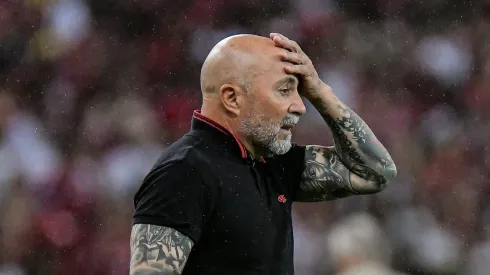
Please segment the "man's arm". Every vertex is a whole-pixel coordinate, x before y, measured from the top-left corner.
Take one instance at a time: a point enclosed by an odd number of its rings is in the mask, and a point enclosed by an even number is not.
[[[146,224],[135,224],[132,228],[130,244],[131,248],[130,275],[176,275],[181,274],[194,244],[191,239],[174,229],[168,227]]]
[[[299,188],[298,201],[313,201],[330,200],[358,194],[370,194],[378,192],[384,189],[388,181],[393,180],[397,173],[395,164],[384,146],[380,143],[366,123],[354,112],[338,100],[326,85],[323,96],[311,101],[323,117],[332,131],[336,147],[307,146],[305,156],[305,168]]]
[[[297,43],[278,33],[271,33],[270,36],[276,46],[286,49],[281,55],[282,60],[289,63],[284,68],[284,72],[300,77],[299,92],[311,102],[323,117],[332,131],[335,142],[335,148],[329,148],[318,146],[308,146],[306,154],[306,166],[296,200],[314,201],[338,198],[354,194],[368,194],[381,191],[388,181],[396,177],[396,166],[385,148],[377,139],[365,122],[356,114],[346,106],[335,96],[330,87],[321,80],[311,60],[302,50]]]

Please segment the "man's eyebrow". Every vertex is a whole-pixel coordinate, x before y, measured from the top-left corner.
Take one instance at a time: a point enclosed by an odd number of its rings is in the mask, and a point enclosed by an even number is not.
[[[298,83],[298,79],[292,76],[286,76],[286,77],[276,82],[274,85],[275,88],[280,88],[285,85],[288,84],[297,85]]]

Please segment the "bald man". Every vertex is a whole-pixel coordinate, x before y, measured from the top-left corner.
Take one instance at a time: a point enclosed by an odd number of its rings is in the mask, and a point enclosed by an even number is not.
[[[375,193],[384,189],[387,183],[396,177],[396,168],[389,154],[363,120],[337,98],[330,87],[320,80],[312,62],[295,42],[280,34],[272,33],[269,38],[251,35],[238,35],[226,38],[214,47],[202,66],[201,79],[203,102],[201,109],[194,112],[190,131],[166,150],[145,178],[134,199],[135,209],[131,239],[131,254],[130,273],[134,275],[170,274],[231,275],[249,274],[294,275],[291,210],[292,202],[312,202],[332,200],[354,195]],[[307,98],[318,110],[331,130],[335,141],[335,146],[298,145],[291,142],[291,130],[298,122],[305,109],[301,96]]]

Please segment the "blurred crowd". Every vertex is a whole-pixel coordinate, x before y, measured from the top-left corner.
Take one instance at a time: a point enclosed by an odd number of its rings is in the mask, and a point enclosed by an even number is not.
[[[410,274],[417,275],[490,275],[490,146],[490,1],[450,0],[415,1],[407,0],[352,1],[342,0],[280,0],[270,1],[228,0],[137,0],[3,0],[0,6],[0,274],[37,275],[71,274],[76,275],[128,274],[130,231],[133,193],[162,150],[189,129],[192,111],[200,106],[199,72],[201,64],[213,45],[224,37],[239,33],[252,33],[266,36],[271,32],[279,32],[297,41],[313,61],[322,79],[332,87],[337,96],[364,119],[391,153],[397,165],[399,176],[384,192],[374,195],[348,198],[332,202],[294,205],[295,262],[298,275],[375,275]],[[300,144],[332,145],[330,131],[320,116],[306,101],[308,111],[294,132],[293,139]]]

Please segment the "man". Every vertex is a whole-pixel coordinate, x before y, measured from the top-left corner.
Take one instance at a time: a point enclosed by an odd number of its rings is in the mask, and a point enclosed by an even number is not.
[[[377,220],[372,216],[366,213],[355,213],[343,218],[333,225],[331,230],[327,236],[327,250],[332,259],[332,263],[336,270],[335,274],[340,275],[404,275],[404,274],[394,270],[390,266],[391,264],[392,250]]]
[[[308,202],[331,200],[352,195],[378,193],[396,176],[396,168],[389,154],[376,138],[364,121],[338,99],[329,86],[320,80],[310,60],[297,44],[280,34],[273,33],[269,38],[250,35],[237,35],[224,39],[213,48],[203,65],[201,73],[201,86],[203,94],[202,110],[194,112],[191,131],[167,149],[147,176],[135,197],[135,210],[131,239],[131,260],[130,267],[132,275],[167,274],[228,274],[264,274],[279,275],[294,274],[291,205],[293,201]],[[306,111],[300,95],[309,99],[321,114],[332,131],[335,141],[335,147],[291,145],[291,129]]]

